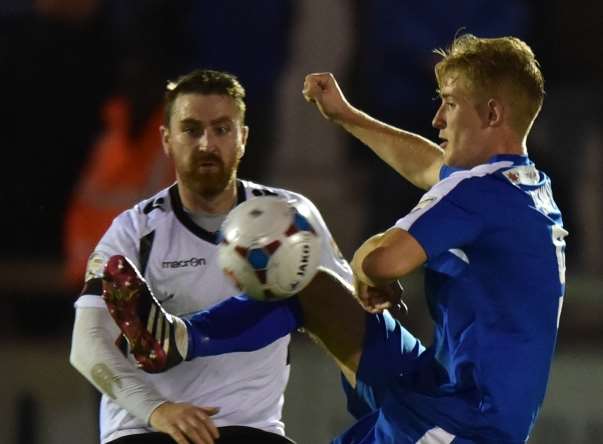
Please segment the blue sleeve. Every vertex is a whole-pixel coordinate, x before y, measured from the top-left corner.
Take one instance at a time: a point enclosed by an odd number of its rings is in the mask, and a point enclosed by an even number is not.
[[[461,248],[475,240],[484,228],[482,218],[476,210],[479,205],[479,197],[471,191],[475,185],[465,180],[464,183],[449,191],[437,185],[425,195],[417,207],[406,216],[396,223],[396,227],[401,228],[409,232],[421,245],[430,259],[454,248]],[[470,196],[474,194],[474,199]]]
[[[462,208],[447,200],[443,199],[426,212],[412,225],[408,231],[422,246],[426,252],[429,258],[437,256],[444,252],[454,248],[459,248],[472,242],[481,231],[482,224],[479,217],[466,211]]]
[[[186,360],[204,356],[210,356],[234,352],[254,351],[266,346],[300,327],[302,323],[301,308],[296,297],[273,302],[262,302],[241,296],[228,299],[206,310],[196,313],[193,317],[186,321],[189,335],[189,348]]]

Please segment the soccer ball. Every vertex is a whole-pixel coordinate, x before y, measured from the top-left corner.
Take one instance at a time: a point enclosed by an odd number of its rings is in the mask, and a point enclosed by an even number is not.
[[[249,199],[233,209],[226,218],[221,229],[222,239],[218,248],[218,261],[224,272],[233,279],[237,286],[252,298],[266,301],[283,299],[297,293],[307,286],[316,273],[320,260],[321,241],[319,236],[307,217],[299,212],[292,204],[283,198],[272,196],[262,196]]]

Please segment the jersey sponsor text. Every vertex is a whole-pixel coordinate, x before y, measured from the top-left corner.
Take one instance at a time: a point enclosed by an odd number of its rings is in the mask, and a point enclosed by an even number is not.
[[[162,263],[162,269],[171,268],[176,268],[193,267],[206,266],[206,259],[204,258],[190,257],[192,258],[184,260],[164,261]]]

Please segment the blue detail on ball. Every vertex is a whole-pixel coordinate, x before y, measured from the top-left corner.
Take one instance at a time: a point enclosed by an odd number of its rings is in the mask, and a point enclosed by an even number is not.
[[[263,249],[259,248],[250,249],[248,253],[248,260],[252,266],[256,269],[264,269],[267,267],[269,256]]]
[[[314,232],[313,228],[307,219],[298,212],[296,211],[294,214],[294,220],[293,222],[296,227],[299,231],[307,231]]]

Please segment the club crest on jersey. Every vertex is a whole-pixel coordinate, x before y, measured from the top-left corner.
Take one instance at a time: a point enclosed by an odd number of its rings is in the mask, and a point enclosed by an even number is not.
[[[502,174],[514,185],[537,185],[540,180],[539,174],[533,165],[522,165],[505,171],[504,170]]]
[[[504,174],[511,182],[515,184],[519,182],[519,176],[516,172],[512,171],[507,171],[509,172],[505,172]]]
[[[87,263],[87,267],[85,277],[85,281],[95,278],[101,278],[103,274],[105,264],[108,258],[107,255],[103,254],[99,252],[93,252],[89,258]]]

